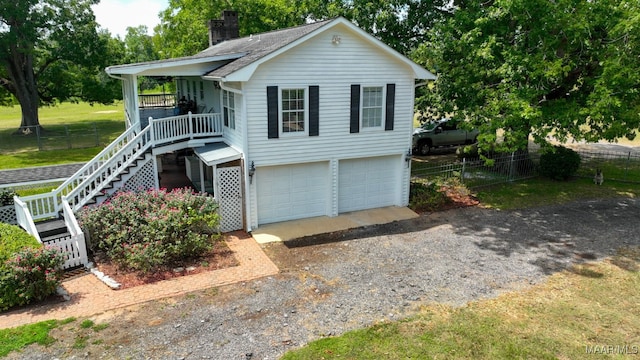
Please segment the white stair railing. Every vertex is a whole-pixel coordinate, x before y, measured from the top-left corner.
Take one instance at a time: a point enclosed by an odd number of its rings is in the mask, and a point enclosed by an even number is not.
[[[57,217],[61,207],[61,197],[68,194],[77,187],[88,177],[98,169],[106,162],[118,154],[135,136],[137,129],[133,126],[122,134],[68,179],[50,193],[39,194],[35,195],[22,197],[21,200],[27,204],[31,214],[35,220]]]
[[[78,185],[66,195],[73,210],[77,211],[95,196],[102,193],[102,190],[107,186],[126,169],[146,152],[151,147],[152,143],[149,139],[150,129],[148,126],[129,142],[116,154],[106,161],[99,167],[89,175]]]
[[[42,242],[28,207],[26,203],[22,201],[18,196],[14,196],[14,203],[16,211],[16,216],[19,227],[20,225],[28,233],[36,238],[40,243]]]
[[[63,196],[66,196],[73,210],[78,210],[99,193],[115,178],[145,152],[151,147],[172,142],[193,139],[197,137],[218,136],[223,134],[222,116],[218,113],[190,114],[159,119],[149,119],[149,126],[142,130],[137,126],[131,127],[121,135],[56,189],[49,193],[27,196],[21,198],[29,210],[34,220],[57,217],[61,210]]]

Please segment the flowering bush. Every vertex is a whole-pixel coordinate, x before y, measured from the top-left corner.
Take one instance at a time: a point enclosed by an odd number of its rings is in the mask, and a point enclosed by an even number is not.
[[[173,263],[181,259],[202,255],[212,248],[214,240],[220,238],[216,229],[219,222],[216,203],[213,198],[205,195],[197,194],[187,189],[176,189],[170,192],[163,190],[151,190],[144,192],[124,192],[116,194],[112,199],[92,209],[86,208],[79,213],[80,224],[89,234],[94,246],[103,251],[121,267],[144,272],[151,272],[165,265]]]
[[[62,265],[64,261],[63,255],[55,248],[42,247],[36,248],[26,247],[7,260],[0,269],[0,310],[5,310],[15,306],[19,306],[28,304],[34,301],[40,301],[55,293],[58,286],[62,278]]]

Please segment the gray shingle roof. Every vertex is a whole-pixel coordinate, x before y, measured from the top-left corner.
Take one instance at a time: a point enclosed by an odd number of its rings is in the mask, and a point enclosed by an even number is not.
[[[237,59],[206,74],[206,76],[217,77],[224,77],[266,56],[271,53],[288,45],[312,32],[330,22],[331,20],[322,21],[286,29],[263,33],[242,38],[225,41],[215,45],[193,56],[193,58],[207,57],[243,53],[247,54]]]

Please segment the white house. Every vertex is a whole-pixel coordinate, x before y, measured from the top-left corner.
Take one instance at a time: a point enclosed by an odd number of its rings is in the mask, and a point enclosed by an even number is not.
[[[158,184],[157,173],[163,169],[158,160],[161,153],[192,148],[194,157],[189,158],[189,171],[199,188],[211,192],[219,200],[225,230],[244,229],[250,231],[263,224],[319,216],[333,217],[345,212],[389,206],[407,206],[409,196],[410,154],[416,80],[434,80],[435,76],[342,17],[277,31],[224,40],[237,34],[237,18],[234,12],[223,12],[223,19],[210,22],[210,47],[194,56],[150,62],[112,66],[105,69],[110,76],[122,79],[125,105],[129,128],[138,130],[131,135],[139,136],[143,129],[151,129],[139,146],[152,142],[144,152],[154,154],[150,162],[142,161],[148,169],[146,177],[156,177],[148,185]],[[180,115],[156,113],[150,121],[138,105],[138,76],[160,76],[173,78],[177,82],[178,96],[191,101],[193,114]],[[136,180],[131,188],[145,183]],[[130,157],[143,156],[140,151]]]

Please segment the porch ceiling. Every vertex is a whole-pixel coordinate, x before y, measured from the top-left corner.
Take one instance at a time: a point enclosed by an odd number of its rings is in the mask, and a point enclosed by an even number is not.
[[[194,149],[195,154],[208,166],[212,166],[230,161],[237,160],[242,158],[242,153],[241,153],[225,143],[219,142]]]

